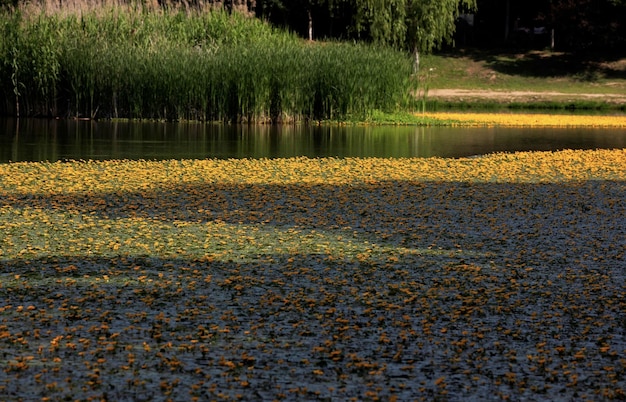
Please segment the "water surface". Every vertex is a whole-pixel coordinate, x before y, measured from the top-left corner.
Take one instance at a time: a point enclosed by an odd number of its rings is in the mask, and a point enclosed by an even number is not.
[[[626,130],[590,128],[505,128],[501,127],[479,128],[444,127],[325,127],[248,125],[229,125],[189,123],[126,122],[29,119],[0,119],[0,163],[12,161],[53,161],[69,159],[156,159],[253,158],[316,157],[459,157],[501,152],[571,149],[626,148]]]

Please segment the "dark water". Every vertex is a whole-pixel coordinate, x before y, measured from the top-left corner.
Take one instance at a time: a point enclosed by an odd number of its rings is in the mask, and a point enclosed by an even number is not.
[[[274,158],[299,156],[316,157],[460,157],[504,151],[614,148],[626,148],[626,129],[564,128],[462,128],[440,127],[348,127],[258,126],[220,125],[189,123],[103,122],[28,119],[17,122],[13,119],[0,119],[0,162],[17,161],[53,161],[67,159],[189,159],[218,158]]]

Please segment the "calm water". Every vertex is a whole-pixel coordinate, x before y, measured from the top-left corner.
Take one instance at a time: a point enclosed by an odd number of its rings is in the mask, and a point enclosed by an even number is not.
[[[140,159],[269,158],[301,156],[316,157],[332,156],[337,157],[357,156],[362,157],[458,157],[507,151],[614,148],[626,148],[626,129],[485,128],[395,127],[354,127],[232,126],[191,123],[150,123],[70,121],[33,119],[20,120],[18,125],[15,119],[0,119],[0,163],[11,161],[53,161],[67,159]]]

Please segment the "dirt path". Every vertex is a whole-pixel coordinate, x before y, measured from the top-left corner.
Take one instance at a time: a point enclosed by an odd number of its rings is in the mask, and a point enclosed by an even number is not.
[[[612,94],[572,93],[553,92],[513,91],[477,90],[455,89],[431,89],[428,93],[428,98],[433,99],[456,102],[471,101],[499,101],[509,103],[518,102],[522,103],[555,101],[562,102],[587,100],[590,101],[605,102],[615,104],[626,104],[626,94]]]

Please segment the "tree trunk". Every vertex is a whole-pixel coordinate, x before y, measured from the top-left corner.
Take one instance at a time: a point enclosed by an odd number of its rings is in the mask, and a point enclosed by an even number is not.
[[[505,13],[505,28],[504,37],[505,41],[508,41],[510,28],[509,26],[510,24],[510,0],[506,0]]]
[[[418,48],[415,45],[413,52],[414,57],[413,68],[413,74],[417,75],[419,73],[420,63],[420,57]]]
[[[313,41],[313,21],[311,9],[309,9],[307,10],[308,16],[308,37],[309,41]]]

